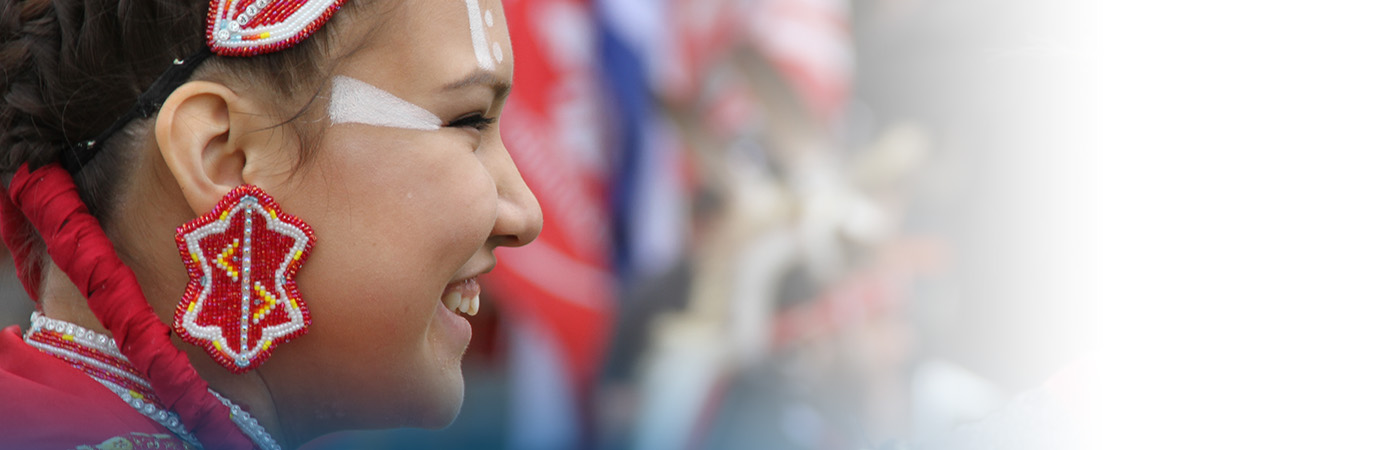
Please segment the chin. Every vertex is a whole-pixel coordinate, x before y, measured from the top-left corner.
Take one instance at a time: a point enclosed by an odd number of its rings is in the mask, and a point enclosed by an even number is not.
[[[460,412],[463,401],[460,396],[452,401],[446,401],[447,399],[440,403],[436,409],[430,412],[426,411],[424,416],[420,418],[419,423],[413,424],[413,427],[435,430],[444,429],[451,425],[456,419]]]
[[[459,399],[449,411],[442,411],[438,414],[430,418],[418,427],[430,430],[439,430],[447,428],[454,423],[461,410],[462,401]]]
[[[457,418],[461,410],[464,400],[464,383],[462,375],[459,371],[455,375],[454,380],[448,380],[441,388],[437,389],[438,393],[430,398],[425,398],[417,410],[418,414],[414,421],[403,426],[428,429],[441,429],[450,426]]]

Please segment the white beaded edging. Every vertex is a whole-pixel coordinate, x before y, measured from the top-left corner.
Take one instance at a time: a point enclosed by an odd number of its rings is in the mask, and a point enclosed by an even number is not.
[[[98,364],[104,369],[110,366],[79,355],[73,352],[33,341],[29,338],[35,330],[44,329],[73,335],[76,343],[92,348],[120,360],[127,361],[126,357],[119,352],[115,343],[110,337],[99,335],[92,331],[80,326],[44,316],[36,311],[31,316],[31,328],[25,335],[26,342],[47,353],[67,356]],[[176,413],[162,409],[154,404],[134,397],[125,388],[112,382],[88,375],[93,379],[111,390],[127,404],[140,413],[163,426],[181,439],[201,449],[204,448],[182,423]],[[230,418],[240,430],[262,450],[281,450],[280,445],[253,416],[225,397],[210,388],[209,392],[230,409]],[[144,386],[150,386],[146,380],[137,379]],[[111,372],[122,373],[114,368]]]
[[[209,392],[219,399],[219,400],[231,410],[230,417],[243,433],[252,439],[255,444],[262,450],[281,450],[280,446],[257,420],[245,411],[231,401],[211,389]]]
[[[72,323],[46,317],[35,311],[31,316],[31,328],[25,335],[25,343],[52,355],[70,358],[92,365],[135,382],[143,387],[151,388],[149,382],[110,365],[66,349],[56,347],[32,340],[33,333],[39,330],[47,330],[73,336],[76,344],[96,350],[106,355],[125,362],[130,362],[119,350],[113,339]],[[128,389],[115,383],[88,374],[90,378],[105,386],[135,410],[159,424],[181,439],[199,448],[203,448],[197,440],[185,427],[175,413],[161,408],[154,404],[132,396]]]
[[[304,252],[310,240],[309,236],[299,228],[272,215],[256,196],[248,195],[240,200],[225,216],[190,232],[185,239],[189,253],[198,260],[203,276],[202,289],[190,306],[191,310],[181,317],[183,328],[191,337],[219,343],[217,349],[241,367],[245,367],[275,340],[293,333],[305,327],[305,319],[300,308],[291,306],[285,287],[287,283],[286,272],[297,254]],[[240,273],[229,277],[240,283],[242,303],[239,342],[234,346],[223,334],[221,327],[200,325],[196,321],[211,293],[213,272],[209,257],[203,249],[201,241],[211,235],[225,233],[232,225],[232,218],[240,212],[244,212],[241,268]],[[252,292],[250,284],[252,218],[254,212],[263,215],[267,229],[293,239],[294,244],[275,272],[275,305],[285,308],[291,321],[265,328],[259,342],[249,346],[247,334],[252,319],[250,305]],[[229,276],[221,271],[219,276]]]
[[[226,48],[249,48],[284,41],[298,34],[336,4],[336,0],[309,0],[290,16],[281,22],[252,28],[243,28],[264,8],[270,4],[270,0],[259,0],[240,14],[234,17],[232,7],[235,0],[224,0],[219,2],[217,11],[213,38],[218,46]],[[250,40],[244,40],[245,36],[263,36]]]

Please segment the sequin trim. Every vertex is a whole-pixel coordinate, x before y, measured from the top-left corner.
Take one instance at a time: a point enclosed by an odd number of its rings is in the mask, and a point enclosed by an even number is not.
[[[31,315],[31,326],[24,336],[26,343],[37,349],[67,362],[107,388],[138,412],[159,424],[181,439],[198,447],[198,441],[183,425],[176,414],[167,410],[156,396],[147,382],[125,356],[120,353],[114,341],[109,337],[98,335],[93,331],[68,322],[52,319],[36,312]]]
[[[132,391],[130,384],[109,381],[107,377],[96,376],[107,368],[85,364],[87,358],[71,358],[80,353],[99,352],[114,360],[125,362],[126,366],[117,368],[122,371],[136,372],[124,355],[120,353],[113,340],[80,326],[56,319],[52,319],[36,312],[31,315],[31,328],[25,333],[25,341],[41,351],[65,360],[111,390],[125,402],[142,414],[165,427],[178,437],[196,448],[204,448],[185,427],[174,412],[169,411],[153,397],[144,397]],[[262,450],[281,450],[280,445],[253,416],[225,397],[211,389],[208,391],[230,409],[230,420]],[[65,346],[54,346],[52,340],[54,334],[73,336],[72,340],[62,336],[58,339],[84,347],[82,351],[72,350]],[[149,383],[137,374],[136,379],[139,384],[149,387]]]
[[[280,446],[257,420],[233,402],[219,394],[211,390],[210,392],[222,402],[226,406],[230,409],[230,419],[248,436],[263,450],[281,450]]]
[[[183,442],[172,436],[163,434],[130,433],[126,435],[113,437],[95,445],[82,445],[74,448],[76,450],[173,450],[198,448],[187,442]]]

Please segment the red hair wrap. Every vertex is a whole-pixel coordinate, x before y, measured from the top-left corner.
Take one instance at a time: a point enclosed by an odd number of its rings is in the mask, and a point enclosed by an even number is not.
[[[42,270],[30,258],[31,249],[26,244],[29,223],[46,244],[49,256],[86,297],[90,308],[119,345],[122,352],[149,381],[157,394],[181,419],[207,449],[252,449],[257,447],[232,422],[229,409],[210,393],[208,385],[196,372],[185,354],[176,349],[170,340],[171,329],[161,321],[146,300],[133,272],[119,258],[114,247],[79,196],[71,175],[58,164],[50,164],[31,172],[27,165],[19,169],[9,184],[8,196],[0,196],[0,234],[16,261],[17,272],[31,298],[36,299]]]

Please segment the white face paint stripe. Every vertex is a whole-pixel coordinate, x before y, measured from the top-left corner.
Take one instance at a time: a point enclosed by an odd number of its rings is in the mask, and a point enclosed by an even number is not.
[[[347,76],[336,76],[332,81],[331,96],[328,109],[331,124],[343,124],[354,123],[417,130],[436,130],[441,128],[443,122],[436,115],[416,105],[367,83]]]
[[[491,70],[495,67],[491,57],[484,26],[482,11],[479,4],[479,0],[465,0],[468,8],[469,26],[474,51],[479,67],[484,70]]]

